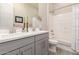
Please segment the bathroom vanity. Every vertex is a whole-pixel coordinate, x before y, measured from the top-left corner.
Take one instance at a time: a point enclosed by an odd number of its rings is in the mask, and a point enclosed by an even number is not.
[[[7,35],[0,37],[0,55],[47,55],[48,53],[48,32],[46,31],[38,31],[36,32],[27,32],[29,33],[25,32],[21,33],[16,33]]]

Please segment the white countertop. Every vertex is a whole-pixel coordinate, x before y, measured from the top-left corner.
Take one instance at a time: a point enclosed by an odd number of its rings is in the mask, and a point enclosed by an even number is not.
[[[47,33],[49,31],[37,31],[33,32],[24,32],[16,33],[5,35],[0,35],[0,43],[7,42],[8,41],[15,40],[26,37],[34,36],[40,34]]]

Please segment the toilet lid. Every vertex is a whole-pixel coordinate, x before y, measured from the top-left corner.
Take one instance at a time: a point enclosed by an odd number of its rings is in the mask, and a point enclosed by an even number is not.
[[[49,43],[54,44],[58,44],[58,41],[57,40],[49,39]]]

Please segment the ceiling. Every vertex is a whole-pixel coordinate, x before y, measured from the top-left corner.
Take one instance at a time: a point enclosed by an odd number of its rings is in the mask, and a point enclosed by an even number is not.
[[[28,3],[29,5],[37,9],[38,9],[38,3]]]

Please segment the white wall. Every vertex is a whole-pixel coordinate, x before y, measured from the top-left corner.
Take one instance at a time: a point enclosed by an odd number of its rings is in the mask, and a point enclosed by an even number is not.
[[[39,5],[39,10],[38,8],[39,12],[39,15],[42,19],[42,28],[43,30],[47,30],[48,29],[47,24],[47,4],[45,3],[39,3],[38,7]]]
[[[33,6],[30,6],[26,3],[15,3],[17,4],[13,4],[15,5],[14,10],[15,8],[15,15],[22,16],[36,16],[38,11],[37,9],[32,7]]]

